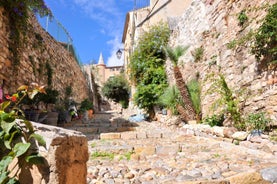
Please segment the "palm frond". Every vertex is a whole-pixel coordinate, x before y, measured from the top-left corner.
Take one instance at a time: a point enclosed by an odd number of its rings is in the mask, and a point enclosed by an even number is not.
[[[166,47],[166,52],[168,57],[172,62],[175,65],[173,66],[177,66],[179,58],[185,53],[188,48],[188,46],[184,47],[182,46],[178,46],[174,48],[168,47]]]

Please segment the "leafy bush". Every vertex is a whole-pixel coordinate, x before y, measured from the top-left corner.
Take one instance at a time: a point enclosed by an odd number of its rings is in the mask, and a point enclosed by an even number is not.
[[[223,113],[222,115],[213,115],[210,117],[206,117],[203,121],[204,124],[207,124],[211,126],[211,127],[216,126],[223,126],[224,117]]]
[[[180,93],[176,86],[169,86],[169,87],[165,89],[164,93],[159,97],[159,104],[171,110],[171,111],[173,115],[177,115],[178,113],[178,112],[177,108],[176,108],[178,104],[182,103],[182,99],[181,98]]]
[[[265,113],[264,112],[260,112],[258,113],[252,113],[247,116],[246,120],[246,124],[250,130],[263,130],[261,131],[265,130],[265,129],[267,125],[270,121],[271,120],[265,117]]]
[[[46,93],[42,93],[37,95],[37,97],[39,100],[40,101],[44,102],[46,104],[54,104],[56,103],[58,99],[59,93],[57,90],[49,88],[47,88],[46,91]]]
[[[88,99],[84,99],[81,103],[80,107],[80,111],[85,112],[86,110],[93,109],[93,103]]]
[[[129,99],[130,88],[128,83],[126,79],[125,79],[123,75],[116,75],[118,76],[110,77],[108,80],[104,85],[102,89],[102,91],[103,95],[109,99],[113,100],[114,102],[119,103],[121,104],[123,108],[127,108],[128,107]]]
[[[262,58],[269,64],[277,64],[277,3],[276,3],[270,7],[266,16],[262,24],[259,28],[255,36],[254,46],[253,46],[251,51],[255,55],[259,62]]]
[[[166,58],[166,53],[164,49],[168,42],[170,34],[170,31],[167,25],[162,23],[154,26],[150,27],[149,31],[145,32],[139,39],[138,44],[133,53],[130,60],[130,77],[132,81],[136,86],[136,92],[134,96],[134,101],[136,105],[147,110],[151,118],[154,112],[154,107],[158,102],[159,97],[167,86],[167,81],[165,69],[164,65]]]
[[[43,163],[44,162],[44,158],[38,154],[36,147],[36,140],[39,145],[46,146],[46,144],[42,136],[36,134],[33,126],[30,121],[25,120],[23,111],[17,107],[24,97],[28,95],[30,99],[33,99],[36,94],[40,92],[45,92],[43,88],[35,84],[31,89],[27,86],[22,86],[18,89],[18,93],[16,93],[11,96],[5,96],[10,101],[6,101],[0,104],[0,160],[0,183],[3,184],[9,183],[10,184],[18,183],[16,176],[21,168],[25,167],[27,165]],[[7,167],[13,162],[16,164],[12,169]]]
[[[239,14],[237,18],[239,22],[239,25],[242,26],[245,24],[248,19],[247,14],[246,16],[245,10],[242,10]]]
[[[220,109],[222,109],[220,114],[223,114],[232,119],[235,127],[241,130],[245,129],[245,123],[241,115],[240,109],[238,104],[238,100],[235,96],[233,92],[229,87],[226,81],[224,76],[221,74],[216,75],[216,76],[213,74],[214,79],[212,79],[213,82],[211,86],[208,90],[209,95],[210,94],[212,93],[216,93],[221,96],[212,104],[213,108]]]

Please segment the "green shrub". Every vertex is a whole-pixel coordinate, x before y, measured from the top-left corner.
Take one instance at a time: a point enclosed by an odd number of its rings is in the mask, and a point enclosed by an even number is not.
[[[211,126],[211,127],[216,126],[223,126],[224,116],[223,114],[219,115],[213,115],[210,117],[206,117],[203,121],[204,124],[207,124]]]
[[[247,22],[248,18],[245,12],[245,10],[242,10],[239,14],[237,18],[239,22],[240,27],[241,26],[245,26],[243,25]]]
[[[164,89],[168,86],[167,82],[167,78],[164,64],[166,60],[166,53],[165,48],[169,40],[170,30],[168,26],[164,23],[160,23],[153,26],[146,32],[139,37],[138,43],[134,51],[131,56],[130,61],[130,78],[136,86],[136,92],[134,96],[134,102],[137,106],[146,110],[149,115],[150,119],[154,117],[154,106],[158,104],[159,96],[163,94]]]
[[[247,116],[246,120],[246,124],[250,130],[263,130],[261,131],[265,130],[266,127],[270,121],[271,120],[265,117],[265,113],[264,112],[260,112],[258,113],[252,113]]]
[[[93,109],[93,103],[88,99],[84,99],[81,103],[80,107],[80,111],[83,112],[87,111],[88,110]]]
[[[228,119],[229,117],[233,120],[234,124],[234,127],[238,128],[240,130],[244,130],[245,128],[245,123],[241,115],[241,110],[239,107],[239,100],[235,95],[231,89],[229,87],[226,81],[224,76],[221,74],[214,74],[210,75],[215,78],[212,79],[212,84],[206,93],[211,94],[217,94],[220,96],[212,105],[213,109],[217,110],[217,108],[221,110],[220,114],[224,114]]]
[[[159,104],[167,108],[171,111],[173,115],[177,115],[178,113],[177,108],[176,108],[178,104],[182,103],[181,96],[180,98],[180,93],[176,86],[175,85],[173,86],[169,86],[159,98]]]
[[[116,75],[118,76],[110,77],[108,80],[104,85],[102,89],[102,91],[103,95],[109,99],[113,100],[114,102],[119,103],[121,104],[123,108],[127,108],[128,107],[129,99],[130,88],[128,83],[124,76],[122,75]]]
[[[266,16],[262,24],[258,29],[257,33],[255,35],[255,39],[254,44],[251,51],[256,57],[259,62],[261,59],[265,59],[266,63],[269,64],[277,64],[277,13],[277,3],[276,3],[270,7]]]

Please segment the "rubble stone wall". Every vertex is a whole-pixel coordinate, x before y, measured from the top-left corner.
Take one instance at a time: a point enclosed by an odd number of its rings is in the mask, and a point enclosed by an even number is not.
[[[244,45],[237,45],[234,49],[230,49],[226,46],[233,40],[243,38],[251,29],[256,30],[261,23],[263,18],[266,14],[265,8],[267,3],[272,4],[277,1],[271,0],[246,0],[242,1],[236,0],[193,0],[191,4],[180,18],[175,23],[173,32],[170,43],[172,47],[180,45],[189,47],[185,55],[180,58],[179,63],[184,79],[188,81],[197,76],[199,76],[202,88],[202,111],[204,117],[212,113],[211,104],[216,101],[217,96],[213,94],[208,94],[207,91],[212,82],[207,76],[213,73],[216,75],[223,74],[229,87],[237,96],[246,101],[244,108],[244,113],[247,114],[252,112],[261,111],[266,112],[277,125],[277,83],[269,83],[273,78],[277,78],[276,72],[271,70],[260,70],[254,55],[250,53],[250,43],[248,42]],[[240,26],[237,17],[242,10],[246,10],[246,14],[248,18],[245,26]],[[196,49],[201,47],[205,50],[201,60],[195,61],[194,57]],[[171,81],[173,82],[172,67],[169,63],[167,70]],[[238,91],[244,91],[240,97]]]
[[[39,83],[41,85],[47,85],[49,78],[47,67],[52,68],[52,83],[51,88],[59,91],[59,97],[63,99],[66,87],[71,86],[72,88],[72,96],[75,101],[79,102],[88,97],[88,85],[84,75],[79,65],[72,54],[67,50],[63,44],[58,42],[42,28],[35,17],[31,18],[27,33],[24,40],[24,45],[21,49],[20,63],[16,66],[9,48],[9,37],[10,35],[9,24],[12,24],[5,15],[4,9],[0,8],[0,80],[1,85],[5,79],[4,93],[14,93],[19,86],[24,84],[27,85],[33,82]]]

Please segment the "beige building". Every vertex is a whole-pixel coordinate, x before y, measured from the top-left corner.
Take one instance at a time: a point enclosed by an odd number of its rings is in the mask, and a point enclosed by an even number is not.
[[[105,65],[102,53],[100,53],[99,59],[97,64],[91,64],[85,65],[83,66],[83,70],[86,75],[86,76],[88,83],[89,88],[93,99],[93,102],[95,110],[100,111],[104,105],[102,103],[101,99],[98,97],[97,92],[97,90],[95,86],[95,82],[101,88],[104,84],[110,77],[118,75],[122,72],[123,72],[123,66],[114,66],[108,67]],[[101,94],[101,89],[98,89],[99,91]]]
[[[127,77],[129,76],[129,72],[128,67],[130,61],[130,57],[136,45],[137,40],[142,33],[148,30],[150,26],[154,25],[161,21],[166,22],[171,26],[174,26],[174,22],[181,16],[191,3],[192,0],[150,0],[150,6],[138,9],[128,12],[126,16],[123,34],[122,38],[122,42],[124,45],[124,65]],[[132,84],[132,95],[136,89]]]
[[[84,64],[83,69],[87,75],[89,79],[89,86],[91,86],[91,83],[94,81],[91,81],[91,74],[93,74],[95,82],[101,87],[102,87],[105,82],[111,77],[117,75],[119,75],[122,71],[123,73],[123,66],[109,66],[111,67],[106,66],[101,52],[99,58],[99,59],[97,64],[93,64],[85,65]]]

